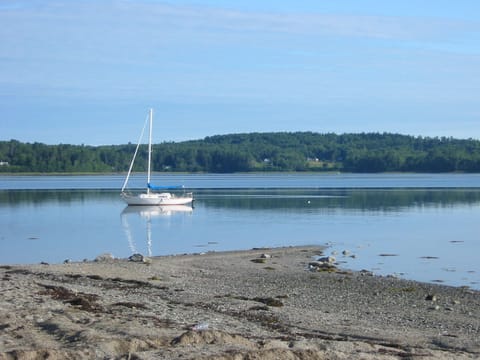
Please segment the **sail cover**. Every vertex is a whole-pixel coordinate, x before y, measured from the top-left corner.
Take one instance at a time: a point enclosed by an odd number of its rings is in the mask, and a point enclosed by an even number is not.
[[[182,189],[185,187],[180,185],[178,186],[159,186],[153,185],[149,183],[147,184],[148,188],[152,190],[167,190],[178,189]]]

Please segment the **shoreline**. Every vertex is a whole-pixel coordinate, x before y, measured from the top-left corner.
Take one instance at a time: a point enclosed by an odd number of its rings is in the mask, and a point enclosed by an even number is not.
[[[104,258],[98,261],[48,265],[0,265],[0,359],[48,357],[52,359],[75,358],[200,359],[275,359],[279,358],[306,359],[328,358],[397,359],[420,357],[424,359],[472,359],[480,357],[480,291],[373,275],[367,272],[344,271],[333,267],[308,265],[324,250],[318,246],[293,247],[154,257],[143,261]]]
[[[247,175],[304,175],[363,175],[367,176],[372,175],[440,175],[480,175],[480,172],[455,171],[435,172],[391,171],[370,173],[368,172],[356,172],[329,170],[293,171],[244,171],[227,173],[205,172],[200,171],[196,172],[180,171],[152,171],[152,174],[161,175]],[[0,176],[26,176],[24,177],[35,176],[80,176],[125,176],[128,171],[119,171],[117,172],[0,172]],[[142,175],[146,174],[146,171],[136,171],[131,174]]]

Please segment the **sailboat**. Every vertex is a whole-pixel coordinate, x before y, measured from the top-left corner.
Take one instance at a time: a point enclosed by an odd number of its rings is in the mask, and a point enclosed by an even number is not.
[[[129,206],[161,206],[182,205],[186,205],[193,202],[193,193],[190,192],[179,195],[168,192],[155,192],[160,190],[181,189],[184,187],[180,186],[156,186],[151,184],[151,165],[152,143],[153,113],[153,109],[150,109],[148,118],[143,128],[135,151],[131,162],[127,176],[121,190],[121,196]],[[147,186],[145,191],[139,194],[126,192],[126,189],[135,160],[148,122],[149,126],[148,158],[147,171]]]

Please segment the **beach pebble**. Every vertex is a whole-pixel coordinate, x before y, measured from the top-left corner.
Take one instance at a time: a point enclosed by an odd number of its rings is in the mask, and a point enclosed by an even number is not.
[[[374,274],[373,272],[365,269],[362,270],[358,273],[363,276],[373,276]]]
[[[106,253],[99,255],[93,260],[96,262],[110,261],[114,259],[114,256],[110,253]]]
[[[130,260],[128,261],[134,262],[147,264],[151,264],[152,262],[151,258],[147,257],[137,253],[138,254],[134,254],[128,258]]]
[[[208,330],[209,326],[209,323],[207,322],[201,322],[203,323],[199,323],[191,327],[193,328],[190,328],[194,331],[201,331]]]
[[[320,261],[311,261],[308,266],[309,270],[316,271],[320,271],[328,269],[334,269],[335,267],[335,265],[333,263]]]
[[[137,253],[132,255],[128,258],[128,259],[133,262],[145,262],[145,257],[141,254]]]
[[[336,260],[337,259],[333,256],[328,256],[326,257],[322,257],[317,260],[320,262],[325,263],[329,263],[331,264],[335,262]]]

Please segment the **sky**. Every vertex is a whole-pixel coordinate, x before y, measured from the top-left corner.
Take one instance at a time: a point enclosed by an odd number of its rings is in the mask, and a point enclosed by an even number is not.
[[[149,108],[154,108],[154,142],[192,140],[220,134],[281,131],[311,131],[321,133],[391,132],[417,136],[468,138],[480,139],[480,0],[261,0],[174,0],[0,0],[0,140],[14,139],[25,142],[100,145],[136,143]]]

